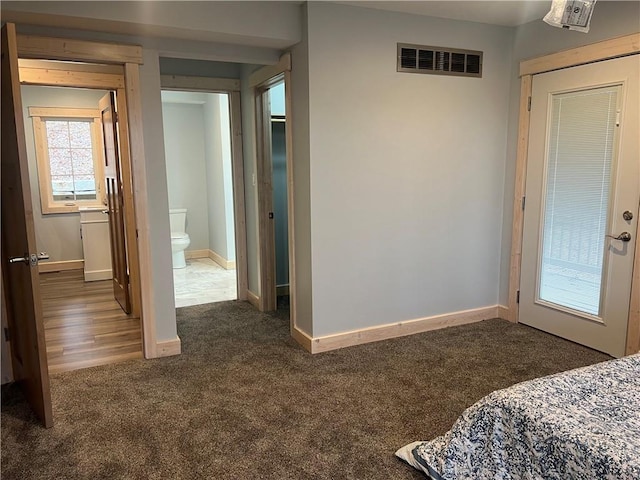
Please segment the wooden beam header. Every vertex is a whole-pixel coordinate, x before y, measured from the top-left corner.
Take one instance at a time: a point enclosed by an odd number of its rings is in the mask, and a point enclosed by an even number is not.
[[[520,62],[520,69],[519,76],[532,75],[546,72],[610,59],[640,53],[640,33],[632,34],[596,43],[562,51],[552,54],[527,60]]]
[[[57,60],[97,62],[111,64],[123,64],[127,63],[142,64],[142,47],[135,45],[126,45],[71,39],[25,35],[17,35],[18,54],[19,58]]]

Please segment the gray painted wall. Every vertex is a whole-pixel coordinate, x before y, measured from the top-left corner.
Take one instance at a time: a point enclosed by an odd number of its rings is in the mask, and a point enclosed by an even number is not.
[[[198,76],[218,78],[222,78],[239,79],[241,72],[241,64],[225,62],[215,62],[178,58],[168,58],[160,57],[160,70],[162,75],[175,75]]]
[[[220,121],[219,130],[221,133],[221,140],[220,145],[222,157],[222,167],[225,211],[223,220],[226,225],[226,259],[230,261],[235,261],[236,254],[235,245],[236,238],[235,229],[235,221],[233,197],[233,172],[232,161],[231,138],[231,126],[230,103],[229,94],[219,94],[219,117]]]
[[[111,1],[73,2],[64,2],[36,1],[22,2],[2,1],[2,11],[16,11],[33,12],[71,17],[70,19],[57,18],[57,22],[65,22],[65,27],[89,29],[94,26],[96,30],[107,28],[111,31],[124,34],[136,34],[143,32],[150,36],[177,38],[185,37],[195,40],[242,45],[251,45],[272,48],[284,48],[296,43],[300,37],[298,2],[265,2],[259,1],[237,2],[192,2],[188,3],[171,1],[150,3],[133,1],[120,3],[116,9]]]
[[[575,48],[600,41],[640,31],[640,3],[628,1],[597,2],[594,10],[589,33],[584,33],[564,30],[550,26],[541,21],[531,22],[516,28],[515,32],[511,78],[508,139],[507,152],[505,167],[504,210],[502,232],[502,243],[500,263],[500,283],[499,302],[505,306],[508,302],[509,271],[511,248],[511,233],[513,218],[513,198],[514,190],[520,86],[520,81],[518,75],[519,61],[571,48]]]
[[[233,220],[233,195],[231,177],[230,127],[229,123],[228,96],[224,94],[205,94],[206,100],[204,106],[205,124],[206,174],[208,201],[208,223],[209,249],[226,259],[231,261],[235,260],[235,240]]]
[[[178,208],[187,208],[186,232],[190,235],[190,243],[188,250],[209,249],[209,231],[207,183],[207,172],[205,154],[205,113],[203,104],[173,103],[165,102],[163,93],[162,113],[163,117],[167,183],[169,209]]]
[[[224,196],[224,190],[221,147],[220,112],[220,100],[218,96],[208,97],[204,107],[205,112],[206,132],[205,142],[207,157],[207,169],[206,176],[208,200],[209,228],[208,232],[210,249],[227,259],[226,236],[226,230]]]
[[[309,3],[309,84],[313,306],[313,336],[318,336],[497,304],[498,297],[500,249],[507,128],[513,32],[510,28],[393,13],[328,3]],[[396,42],[478,49],[484,52],[483,79],[396,73]]]
[[[51,214],[43,215],[40,198],[33,126],[33,122],[28,112],[28,107],[55,107],[98,108],[98,101],[107,92],[98,90],[33,86],[23,85],[21,89],[22,94],[25,130],[32,201],[34,210],[34,221],[38,251],[46,251],[50,256],[50,261],[63,261],[80,260],[84,259],[82,243],[80,235],[80,213]]]

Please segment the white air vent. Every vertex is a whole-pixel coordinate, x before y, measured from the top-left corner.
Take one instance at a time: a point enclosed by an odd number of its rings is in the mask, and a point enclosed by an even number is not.
[[[483,52],[478,51],[429,46],[425,46],[397,43],[397,72],[449,75],[476,77],[482,77],[482,62]]]

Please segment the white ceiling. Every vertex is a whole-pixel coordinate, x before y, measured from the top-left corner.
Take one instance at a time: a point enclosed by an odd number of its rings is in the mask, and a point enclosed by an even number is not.
[[[340,1],[340,3],[356,6],[444,18],[477,22],[506,26],[515,26],[541,19],[550,10],[551,0],[489,1],[480,0],[470,1],[455,0],[443,1],[364,1]]]

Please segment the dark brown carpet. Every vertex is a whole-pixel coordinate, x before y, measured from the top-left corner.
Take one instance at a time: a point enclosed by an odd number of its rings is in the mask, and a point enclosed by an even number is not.
[[[493,320],[315,355],[308,354],[288,337],[288,321],[284,315],[259,314],[247,303],[229,302],[178,309],[178,328],[184,350],[181,356],[148,361],[138,360],[51,376],[55,426],[47,431],[38,426],[15,387],[4,388],[2,403],[2,479],[417,479],[422,477],[392,455],[397,448],[413,440],[429,439],[446,431],[464,409],[489,392],[524,380],[609,359],[605,355],[521,325]]]

